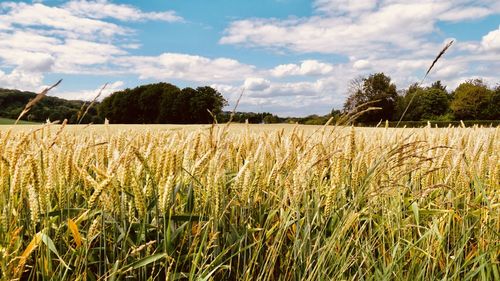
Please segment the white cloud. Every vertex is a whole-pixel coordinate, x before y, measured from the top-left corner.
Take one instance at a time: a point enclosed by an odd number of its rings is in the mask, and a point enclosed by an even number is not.
[[[316,60],[304,60],[300,65],[294,64],[286,64],[277,66],[271,70],[271,75],[278,77],[292,76],[301,75],[315,76],[316,75],[325,75],[330,73],[333,69],[333,65],[327,63],[323,63]]]
[[[79,100],[90,101],[94,99],[98,95],[102,88],[101,85],[99,88],[91,90],[67,91],[60,91],[55,89],[48,94],[52,96],[57,96],[65,99],[72,100]],[[123,90],[125,83],[122,81],[115,81],[115,82],[108,84],[106,88],[102,92],[99,98],[101,100],[113,93],[117,91]]]
[[[490,9],[482,7],[472,7],[468,8],[460,7],[458,8],[449,10],[442,14],[437,17],[441,20],[446,21],[456,21],[467,20],[485,17],[493,13],[494,12]]]
[[[8,2],[1,5],[7,9],[7,13],[0,15],[0,20],[8,26],[7,30],[12,30],[19,26],[25,28],[35,27],[40,28],[46,28],[51,29],[53,34],[59,34],[67,37],[80,38],[100,38],[104,40],[117,35],[123,35],[127,34],[128,30],[115,24],[99,20],[84,17],[80,17],[63,8],[47,6],[39,3],[32,4]]]
[[[31,53],[30,55],[21,58],[22,61],[19,67],[19,69],[29,72],[36,72],[41,73],[50,71],[54,64],[54,57],[49,54],[43,53]]]
[[[45,72],[52,71],[64,73],[76,73],[80,72],[86,67],[93,67],[100,64],[108,63],[113,57],[126,54],[126,52],[111,44],[83,40],[69,39],[59,39],[40,35],[30,32],[16,31],[12,33],[4,33],[0,32],[0,59],[6,64],[15,67],[17,67],[21,70],[32,72]]]
[[[121,4],[113,4],[106,0],[96,0],[94,1],[78,0],[67,2],[64,8],[76,15],[95,19],[114,18],[124,21],[133,21],[156,20],[170,22],[174,22],[183,21],[182,17],[178,16],[174,11],[154,12],[144,12],[137,8],[129,5]]]
[[[360,70],[363,69],[367,69],[371,67],[371,65],[370,61],[362,59],[358,60],[356,60],[353,64],[353,68],[356,69]]]
[[[394,56],[394,50],[398,49],[397,53],[420,50],[427,43],[429,35],[438,31],[437,22],[442,21],[454,21],[468,19],[477,19],[495,12],[494,1],[435,0],[409,1],[388,0],[384,1],[349,1],[317,0],[314,6],[319,14],[302,18],[291,18],[283,20],[258,18],[238,20],[231,23],[220,40],[220,44],[234,44],[257,47],[276,48],[304,53],[315,52],[359,56],[374,53],[379,56]]]
[[[6,73],[0,70],[0,84],[2,88],[18,89],[21,90],[36,91],[43,82],[43,75],[35,73],[27,73],[14,68],[10,73]]]
[[[490,32],[482,38],[481,45],[485,51],[495,51],[499,52],[500,50],[500,25],[499,28]]]
[[[0,62],[4,68],[15,69],[8,74],[2,73],[3,86],[23,87],[27,86],[32,87],[34,83],[40,83],[43,79],[42,73],[55,72],[66,74],[72,73],[77,74],[107,74],[119,72],[114,63],[117,58],[128,55],[127,49],[134,49],[141,46],[136,42],[128,40],[134,31],[129,28],[104,20],[106,18],[113,18],[125,21],[136,21],[157,20],[170,22],[183,20],[172,11],[160,12],[144,12],[130,5],[118,5],[101,0],[95,1],[71,1],[61,6],[50,6],[44,3],[4,2],[0,3]],[[37,77],[32,79],[27,77]]]
[[[377,0],[358,0],[354,1],[350,0],[317,0],[313,2],[313,7],[318,11],[323,13],[336,15],[348,13],[351,14],[357,14],[369,11],[374,9],[377,4]]]
[[[454,63],[447,60],[443,60],[440,67],[436,69],[432,76],[435,79],[439,79],[444,80],[448,79],[453,78],[466,72],[468,65],[465,63],[456,62]]]
[[[262,91],[269,88],[271,84],[270,81],[263,78],[250,77],[250,78],[245,79],[243,87],[245,90],[252,91]]]
[[[200,56],[176,53],[165,53],[158,56],[129,56],[116,58],[115,63],[123,69],[139,75],[141,79],[156,79],[160,80],[169,79],[179,79],[187,81],[201,81],[205,82],[226,81],[234,81],[243,80],[254,72],[254,66],[243,64],[233,59],[225,58],[209,58]]]
[[[342,103],[345,96],[334,94],[340,90],[337,89],[339,81],[333,78],[322,78],[315,81],[309,82],[270,82],[267,88],[257,91],[245,91],[238,108],[239,111],[248,111],[261,112],[265,111],[275,113],[281,116],[302,116],[310,114],[325,114],[331,110],[333,105]],[[238,98],[245,83],[241,86],[223,84],[217,84],[211,85],[228,98],[229,103],[228,110],[234,106]]]

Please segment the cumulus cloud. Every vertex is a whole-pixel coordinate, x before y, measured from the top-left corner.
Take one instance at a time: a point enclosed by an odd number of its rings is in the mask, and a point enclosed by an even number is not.
[[[94,99],[102,89],[102,85],[101,87],[95,89],[89,90],[67,91],[59,91],[56,87],[56,89],[49,93],[49,95],[61,97],[65,99],[72,100],[79,100],[90,101]],[[101,100],[113,93],[117,91],[123,90],[125,83],[122,81],[115,81],[115,82],[108,84],[106,88],[102,92],[98,100]]]
[[[82,74],[86,73],[99,74],[105,74],[123,72],[115,66],[115,61],[118,57],[128,55],[127,49],[133,49],[141,46],[130,39],[135,30],[104,20],[113,18],[123,21],[144,21],[151,20],[171,22],[183,20],[172,11],[158,12],[144,12],[134,6],[113,4],[105,0],[87,1],[78,0],[69,2],[60,6],[51,6],[40,1],[36,1],[32,3],[16,2],[0,2],[0,62],[4,68],[15,69],[6,75],[3,69],[2,78],[3,86],[31,87],[36,83],[40,83],[43,79],[43,73],[54,72],[69,74]]]
[[[482,38],[481,45],[485,51],[493,51],[500,52],[500,25],[499,28],[490,32]]]
[[[141,79],[156,79],[160,80],[171,79],[179,79],[189,81],[234,81],[241,80],[250,75],[254,72],[254,66],[243,64],[234,59],[226,58],[209,58],[201,56],[176,53],[164,53],[158,56],[128,56],[115,59],[115,63],[122,68],[139,75]]]
[[[17,89],[21,90],[34,91],[38,90],[40,86],[43,82],[43,75],[36,73],[28,73],[21,71],[17,69],[13,69],[10,73],[6,73],[0,70],[0,84],[2,88],[6,88]]]
[[[327,63],[323,63],[316,60],[304,60],[300,65],[294,64],[286,64],[277,66],[271,70],[271,75],[278,77],[292,76],[301,75],[308,75],[312,76],[319,75],[325,75],[330,73],[333,69],[333,65]]]
[[[360,70],[370,68],[371,66],[371,65],[370,61],[362,59],[358,60],[356,60],[353,64],[353,68],[356,69]]]
[[[442,21],[455,21],[469,19],[477,19],[495,13],[496,5],[494,1],[434,0],[410,1],[372,1],[368,0],[358,1],[347,1],[319,0],[314,2],[314,7],[319,14],[308,17],[298,18],[291,18],[283,20],[258,18],[238,20],[231,23],[220,40],[220,44],[234,44],[258,47],[269,47],[305,53],[312,52],[360,56],[376,52],[377,55],[393,55],[396,48],[399,53],[403,51],[414,51],[420,49],[428,40],[427,36],[437,31],[437,22]]]
[[[121,4],[113,4],[106,0],[97,0],[93,1],[79,0],[71,1],[64,5],[64,8],[76,15],[95,19],[112,18],[124,21],[133,21],[156,20],[171,22],[183,21],[182,17],[178,16],[174,11],[154,12],[144,12],[137,8],[129,5]]]
[[[321,114],[329,112],[333,105],[341,104],[345,96],[336,94],[336,93],[343,90],[338,88],[341,82],[333,78],[321,78],[315,81],[305,82],[282,82],[268,81],[271,83],[263,82],[267,85],[264,89],[257,91],[245,91],[243,97],[240,101],[238,110],[260,112],[264,111],[276,113],[282,116],[304,116],[310,114]],[[213,84],[212,86],[222,93],[229,100],[229,107],[234,106],[242,90],[247,82],[242,85],[238,86],[227,84]]]
[[[350,14],[358,14],[369,11],[373,10],[377,4],[377,0],[359,0],[355,1],[349,0],[317,0],[313,2],[313,6],[317,11],[328,14],[339,15],[347,13]]]
[[[447,11],[439,16],[438,19],[445,21],[456,21],[467,20],[485,17],[493,13],[494,12],[490,9],[482,7],[473,7],[467,8],[463,7],[459,7],[459,8],[452,9]]]
[[[103,21],[75,15],[70,11],[64,8],[48,6],[40,3],[31,4],[23,3],[8,2],[2,4],[3,8],[8,12],[0,16],[0,21],[7,25],[7,30],[12,30],[18,27],[28,28],[35,27],[41,28],[41,27],[49,29],[53,35],[58,34],[63,35],[66,37],[103,39],[118,35],[123,35],[127,34],[128,30],[113,23]]]
[[[32,53],[28,56],[21,58],[21,63],[19,69],[29,72],[39,72],[37,73],[49,72],[54,64],[54,58],[52,55],[44,53]]]
[[[269,88],[271,84],[270,81],[263,78],[259,78],[252,77],[245,79],[244,84],[243,86],[245,90],[254,91],[262,91]]]

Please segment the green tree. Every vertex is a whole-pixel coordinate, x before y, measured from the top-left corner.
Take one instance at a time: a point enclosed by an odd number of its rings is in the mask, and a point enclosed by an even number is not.
[[[165,83],[163,86],[163,92],[161,96],[160,105],[160,110],[157,122],[166,124],[169,123],[177,123],[174,121],[180,117],[176,116],[177,113],[173,111],[174,107],[174,101],[177,99],[181,92],[179,88],[171,84]]]
[[[211,123],[213,120],[213,118],[209,111],[215,116],[221,112],[223,107],[227,105],[227,102],[219,92],[214,89],[210,87],[206,86],[207,87],[198,87],[196,90],[196,94],[191,99],[191,111],[195,111],[197,113],[193,115],[196,123]]]
[[[391,82],[391,78],[383,73],[375,73],[366,78],[351,80],[350,94],[344,105],[344,110],[349,112],[368,102],[372,102],[369,106],[376,107],[380,107],[380,110],[370,111],[364,114],[358,118],[358,121],[363,122],[377,122],[381,120],[392,120],[394,116],[397,97],[397,90],[395,84]]]
[[[82,107],[84,101],[72,100],[67,100],[51,96],[47,96],[41,100],[32,108],[27,116],[22,118],[27,121],[28,117],[33,121],[44,122],[49,118],[51,121],[68,119],[68,123],[76,123],[78,119],[78,113]],[[0,89],[0,117],[4,117],[13,119],[17,118],[19,114],[27,103],[37,95],[31,92],[24,92],[16,90],[4,89]],[[82,123],[88,123],[92,120],[100,120],[100,118],[95,118],[97,113],[94,108],[90,108]]]
[[[439,79],[438,81],[436,81],[432,84],[430,88],[442,90],[443,92],[447,92],[446,87],[446,85],[445,87]]]
[[[431,87],[424,88],[419,86],[418,84],[414,84],[409,87],[402,96],[399,97],[397,108],[397,119],[399,119],[408,106],[408,109],[403,117],[403,120],[419,121],[422,120],[433,120],[446,114],[449,110],[449,96],[438,80],[438,84],[434,83]]]
[[[493,91],[489,89],[481,79],[477,79],[473,80],[470,80],[459,85],[453,93],[453,99],[450,106],[456,119],[465,120],[478,120],[487,118],[487,114],[488,104],[493,94]]]
[[[493,120],[499,120],[500,118],[500,85],[497,85],[493,92],[492,90],[490,96],[490,97],[487,104],[488,104],[485,109],[484,108],[483,115],[484,119]]]
[[[104,99],[99,108],[99,113],[101,118],[107,118],[113,123],[211,123],[213,119],[208,111],[209,110],[215,114],[219,113],[227,103],[221,94],[211,87],[187,88],[181,90],[175,86],[167,83],[158,83],[138,87],[117,92]]]

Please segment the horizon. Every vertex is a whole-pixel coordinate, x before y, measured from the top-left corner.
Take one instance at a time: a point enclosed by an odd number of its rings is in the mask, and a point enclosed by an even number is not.
[[[345,101],[349,80],[381,71],[391,77],[399,89],[420,81],[436,55],[448,41],[455,40],[455,44],[437,64],[423,85],[439,80],[451,89],[468,79],[481,78],[492,87],[500,82],[500,77],[494,77],[500,70],[500,4],[496,1],[424,1],[416,5],[410,1],[381,1],[369,0],[357,2],[324,0],[306,1],[301,0],[243,1],[214,1],[200,9],[201,1],[157,1],[144,3],[139,1],[9,1],[0,3],[0,87],[37,91],[61,78],[65,81],[49,94],[63,99],[91,100],[106,82],[110,83],[103,97],[112,92],[145,84],[165,82],[184,87],[210,86],[220,91],[229,102],[228,110],[232,108],[241,91],[246,89],[237,111],[254,112],[268,112],[281,116],[299,117],[314,114],[328,114],[332,108],[340,109]]]

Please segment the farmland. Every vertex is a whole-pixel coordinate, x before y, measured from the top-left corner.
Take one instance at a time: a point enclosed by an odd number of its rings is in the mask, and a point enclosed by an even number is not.
[[[44,125],[0,126],[0,268],[2,279],[45,280],[145,280],[149,278],[169,280],[500,280],[500,128],[461,127],[404,129],[382,128],[358,128],[337,126],[249,125],[174,125],[84,125],[76,126]]]

